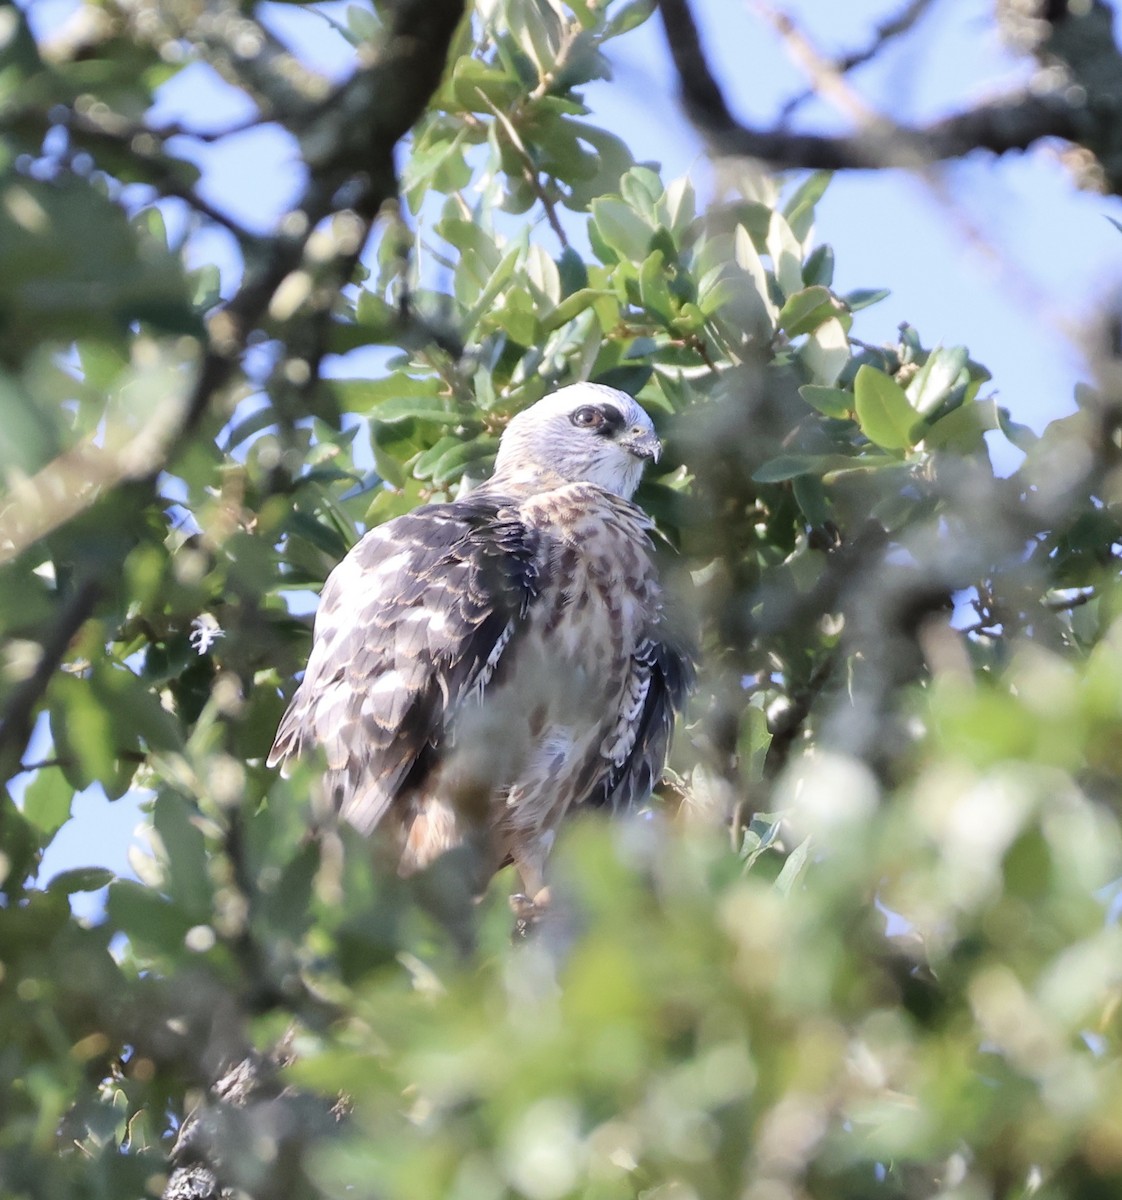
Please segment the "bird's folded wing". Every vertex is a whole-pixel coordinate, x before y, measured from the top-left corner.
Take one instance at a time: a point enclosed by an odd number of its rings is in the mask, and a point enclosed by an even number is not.
[[[588,804],[626,810],[645,801],[658,783],[666,758],[676,713],[681,710],[694,683],[694,668],[689,654],[669,641],[651,637],[640,644],[631,660],[630,673],[618,722],[605,738],[601,748],[604,767],[599,782],[587,799]]]
[[[498,496],[478,495],[451,503],[424,507],[369,532],[337,567],[325,585],[316,619],[314,645],[303,680],[280,725],[268,762],[283,762],[315,747],[322,748],[327,766],[326,783],[342,816],[364,833],[372,830],[403,787],[422,782],[458,705],[488,684],[541,586],[539,535],[521,523],[512,504]]]

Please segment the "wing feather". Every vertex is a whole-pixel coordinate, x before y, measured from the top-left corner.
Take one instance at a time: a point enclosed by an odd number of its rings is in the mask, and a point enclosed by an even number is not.
[[[343,817],[368,834],[407,784],[415,787],[432,764],[456,707],[490,680],[540,588],[542,567],[538,533],[521,523],[511,502],[495,496],[478,496],[447,504],[426,506],[368,533],[336,568],[325,585],[316,621],[313,649],[303,679],[279,727],[268,763],[283,763],[317,746],[323,749],[327,765],[326,786]]]
[[[657,783],[665,762],[676,715],[682,708],[694,682],[694,669],[690,656],[682,649],[667,641],[649,638],[641,643],[631,660],[631,670],[618,722],[600,746],[605,770],[588,800],[593,806],[609,806],[614,810],[631,808],[645,801]]]

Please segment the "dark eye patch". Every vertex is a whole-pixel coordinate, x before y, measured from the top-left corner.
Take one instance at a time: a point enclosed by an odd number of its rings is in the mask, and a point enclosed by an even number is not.
[[[571,414],[570,420],[577,427],[592,430],[603,436],[609,436],[621,430],[625,422],[622,414],[614,407],[606,406],[582,405]]]
[[[614,434],[622,430],[625,424],[624,416],[618,409],[606,405],[602,411],[603,419],[603,425],[602,432]]]

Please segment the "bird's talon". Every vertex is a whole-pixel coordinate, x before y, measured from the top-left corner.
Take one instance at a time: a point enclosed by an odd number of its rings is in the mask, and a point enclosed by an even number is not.
[[[549,893],[547,888],[542,888],[533,899],[523,893],[515,893],[509,897],[509,905],[516,918],[514,932],[515,940],[528,936],[534,927],[541,921],[548,911]]]

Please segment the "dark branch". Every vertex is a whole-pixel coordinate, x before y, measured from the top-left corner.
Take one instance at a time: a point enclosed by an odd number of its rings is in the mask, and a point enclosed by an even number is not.
[[[983,150],[999,153],[1024,149],[1046,136],[1078,140],[1086,127],[1086,110],[1061,94],[1018,94],[915,129],[890,126],[856,135],[833,137],[754,128],[736,121],[710,68],[688,0],[658,0],[672,60],[678,76],[684,108],[716,154],[755,157],[782,168],[851,169],[913,168]]]
[[[791,696],[789,704],[769,719],[769,731],[772,736],[764,759],[763,772],[765,779],[774,780],[788,763],[792,748],[802,733],[818,697],[831,679],[841,657],[840,647],[834,647],[816,666],[805,685]]]
[[[844,75],[867,63],[876,57],[888,42],[909,32],[931,6],[934,0],[911,0],[900,12],[877,25],[868,43],[859,50],[853,51],[834,60],[831,66],[838,75]],[[780,113],[780,121],[785,123],[797,108],[817,94],[812,86],[785,103]]]
[[[20,761],[31,733],[35,710],[76,633],[91,614],[100,594],[100,587],[96,580],[88,577],[76,587],[42,642],[40,658],[33,672],[12,691],[0,720],[0,779],[6,780],[21,770]]]
[[[860,50],[852,52],[841,57],[836,64],[839,71],[845,73],[869,61],[876,56],[887,42],[908,32],[932,5],[933,0],[911,0],[902,11],[878,24],[868,44]]]

